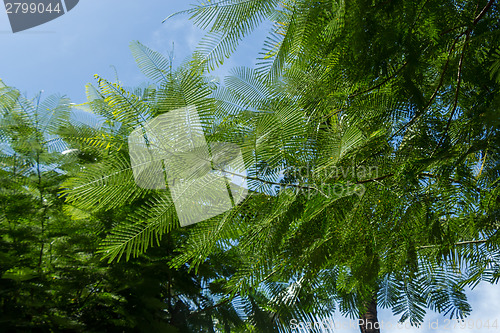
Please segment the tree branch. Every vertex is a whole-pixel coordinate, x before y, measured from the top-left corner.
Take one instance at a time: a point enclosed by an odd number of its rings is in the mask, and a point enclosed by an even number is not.
[[[478,15],[473,22],[473,25],[475,25],[479,22],[489,9],[492,5],[494,1],[495,0],[490,0]]]
[[[245,179],[250,180],[258,181],[269,185],[273,185],[283,187],[289,187],[287,186],[294,187],[299,189],[308,190],[312,190],[317,191],[324,195],[325,197],[329,197],[319,189],[315,187],[300,185],[296,184],[280,183],[264,180],[256,177],[251,177],[242,175],[228,171],[219,169],[216,171],[219,171],[238,177]]]
[[[396,136],[414,123],[419,117],[425,113],[425,112],[430,106],[434,100],[438,93],[444,81],[444,77],[448,67],[451,59],[451,55],[455,47],[455,46],[459,39],[463,34],[456,37],[448,53],[446,62],[441,73],[439,81],[434,91],[429,100],[423,108],[415,114],[413,118],[406,124],[392,135],[389,140],[390,141]]]
[[[439,176],[433,174],[427,173],[422,173],[419,175],[425,177],[430,178],[439,179]],[[449,181],[459,184],[463,186],[465,186],[465,184],[464,184],[460,181],[452,178],[448,178]],[[483,191],[482,190],[481,188],[475,187],[471,187],[474,189],[479,192]]]
[[[315,187],[293,184],[279,183],[265,180],[258,178],[245,176],[231,172],[223,170],[217,170],[219,171],[227,173],[244,179],[257,181],[262,182],[266,184],[279,186],[281,187],[285,187],[289,186],[294,187],[301,189],[317,191],[324,195],[325,197],[329,197],[319,189]],[[395,176],[395,173],[391,173],[379,177],[363,180],[358,181],[354,183],[355,185],[366,184],[367,183],[380,181]],[[423,172],[417,176],[438,179],[440,178],[436,175],[432,174]],[[458,180],[452,178],[448,178],[449,181],[465,186],[463,183]],[[483,190],[476,187],[472,187],[479,192]]]
[[[439,36],[442,36],[451,32],[459,28],[463,28],[465,26],[462,24],[457,26],[456,26],[446,30],[440,33]]]
[[[470,37],[471,30],[467,30],[466,39],[464,43],[459,62],[457,77],[457,85],[454,98],[454,102],[451,113],[444,131],[438,143],[431,154],[431,158],[442,144],[449,129],[451,125],[452,120],[455,114],[458,104],[459,91],[460,91],[462,79],[463,62],[465,53]]]
[[[383,176],[371,179],[362,180],[355,183],[356,184],[363,184],[371,182],[374,182],[386,179],[394,176],[396,174],[392,173]],[[438,179],[440,178],[436,175],[424,172],[418,175],[418,176],[422,177]],[[460,181],[452,178],[448,178],[449,181],[459,184],[463,186],[467,186],[464,184]],[[474,189],[479,192],[483,191],[482,190],[481,188],[475,187],[471,187]]]
[[[364,180],[356,182],[356,184],[362,184],[372,182],[383,180],[387,178],[389,178],[395,175],[396,174],[393,173],[379,177],[371,179]]]
[[[199,314],[216,308],[224,305],[228,303],[234,299],[236,295],[226,299],[223,301],[208,307],[201,309],[197,311],[192,312],[187,315],[188,318]]]
[[[473,244],[471,245],[478,244],[483,244],[487,242],[489,240],[476,240],[472,241],[466,241],[458,242],[450,245],[455,246],[468,245]],[[436,245],[430,245],[418,247],[417,249],[422,249],[433,248],[441,245],[438,244]]]
[[[364,94],[379,88],[395,77],[401,70],[407,66],[408,62],[407,60],[396,72],[384,80],[380,83],[366,90],[356,92],[352,95],[348,97],[356,97],[356,96]]]
[[[392,135],[390,139],[391,140],[397,135],[410,126],[423,114],[424,114],[428,107],[431,105],[443,83],[445,73],[449,64],[452,52],[456,44],[461,37],[466,33],[466,40],[462,52],[460,60],[458,72],[459,72],[456,92],[454,106],[446,128],[444,134],[448,131],[457,106],[458,96],[461,80],[461,73],[463,65],[463,59],[468,40],[470,39],[470,35],[473,29],[473,28],[486,13],[493,4],[494,0],[490,0],[487,4],[482,10],[476,17],[473,22],[472,26],[470,27],[464,32],[460,34],[456,37],[452,46],[448,54],[446,63],[441,74],[440,80],[434,92],[429,101],[423,109],[419,112],[406,124],[399,130]],[[441,145],[444,136],[443,136],[440,141],[437,147]]]

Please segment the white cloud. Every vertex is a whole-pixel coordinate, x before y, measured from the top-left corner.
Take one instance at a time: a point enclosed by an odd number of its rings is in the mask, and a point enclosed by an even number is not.
[[[201,30],[192,24],[194,23],[186,18],[188,17],[180,16],[168,20],[160,27],[151,33],[150,37],[145,41],[145,45],[165,55],[172,51],[172,45],[174,45],[174,55],[176,64],[178,65],[194,51],[204,34],[205,33]]]

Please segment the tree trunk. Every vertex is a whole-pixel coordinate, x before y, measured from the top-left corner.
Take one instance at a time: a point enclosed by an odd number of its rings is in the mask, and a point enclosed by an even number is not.
[[[377,314],[377,298],[376,294],[372,297],[371,301],[367,302],[366,307],[366,311],[360,315],[359,321],[359,325],[361,333],[380,333],[380,325],[378,321]]]

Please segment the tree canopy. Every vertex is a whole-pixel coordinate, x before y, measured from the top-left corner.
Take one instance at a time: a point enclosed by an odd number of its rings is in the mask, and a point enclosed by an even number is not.
[[[131,43],[131,51],[150,84],[130,90],[97,75],[95,85],[87,85],[88,102],[78,107],[92,112],[69,115],[68,100],[51,98],[47,105],[25,100],[12,88],[2,87],[2,186],[4,213],[2,217],[2,254],[10,265],[2,269],[2,280],[12,288],[2,305],[19,304],[37,296],[36,286],[57,285],[58,317],[79,316],[74,325],[90,325],[95,315],[107,316],[106,323],[123,330],[124,325],[167,325],[173,331],[291,331],[290,320],[312,322],[318,318],[330,318],[334,310],[361,320],[361,332],[377,332],[377,308],[390,308],[401,320],[420,325],[428,308],[458,319],[471,313],[464,288],[483,282],[497,283],[500,278],[499,204],[499,149],[500,65],[499,6],[493,1],[267,1],[225,0],[196,5],[185,11],[194,23],[208,32],[195,54],[177,69],[170,59],[138,42]],[[230,210],[191,226],[180,228],[172,191],[138,187],[129,154],[131,132],[141,128],[147,143],[152,140],[144,126],[154,118],[187,106],[196,108],[207,143],[226,142],[240,147],[246,174],[231,175],[244,180],[250,193]],[[235,68],[221,83],[209,73],[231,55],[241,41],[266,19],[275,24],[264,44],[257,68]],[[206,164],[191,161],[185,165],[193,170],[192,181]],[[144,321],[128,307],[152,309]],[[20,253],[28,253],[25,264],[12,259]],[[89,267],[73,275],[77,262]],[[120,275],[130,276],[130,285],[117,280]],[[27,245],[25,232],[39,245]],[[96,312],[105,303],[107,314]],[[164,156],[151,157],[159,162]]]

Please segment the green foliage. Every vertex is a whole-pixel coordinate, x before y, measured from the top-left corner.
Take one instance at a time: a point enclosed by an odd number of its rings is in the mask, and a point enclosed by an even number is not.
[[[50,98],[44,106],[22,99],[16,91],[2,85],[2,149],[2,177],[16,179],[4,186],[10,200],[0,220],[4,225],[16,220],[25,232],[20,239],[31,236],[41,249],[37,267],[36,252],[14,238],[16,233],[3,231],[2,246],[30,253],[28,263],[16,264],[13,255],[3,255],[10,264],[2,273],[3,279],[25,285],[43,273],[49,234],[47,227],[71,216],[78,221],[93,221],[99,226],[91,238],[109,264],[94,264],[105,271],[101,291],[91,277],[83,289],[93,303],[83,322],[99,322],[103,303],[108,327],[138,327],[142,330],[196,330],[290,331],[290,319],[310,321],[329,317],[335,309],[356,319],[369,313],[371,302],[390,309],[403,320],[419,326],[428,308],[459,319],[471,313],[463,288],[483,282],[496,283],[500,280],[500,246],[498,234],[499,188],[498,90],[499,8],[495,1],[422,1],[227,1],[200,4],[184,12],[209,33],[191,60],[175,70],[171,60],[135,41],[130,47],[141,71],[155,83],[142,90],[131,91],[97,76],[97,86],[87,86],[88,102],[80,107],[90,109],[95,117],[91,124],[67,117],[67,100]],[[142,189],[135,184],[128,152],[128,136],[159,115],[190,105],[197,109],[207,142],[228,142],[241,147],[249,190],[249,196],[228,212],[181,230],[169,191]],[[268,18],[274,23],[257,69],[235,68],[222,84],[215,83],[203,74],[219,65],[256,26]],[[39,198],[37,205],[19,216],[15,205],[26,206],[31,197]],[[66,199],[65,210],[50,213],[62,196]],[[71,125],[62,129],[54,119],[70,119]],[[145,309],[139,316],[131,315],[129,306]],[[60,158],[55,143],[71,152]]]
[[[203,29],[208,31],[207,35],[204,37],[195,53],[196,62],[196,67],[203,68],[213,69],[223,62],[234,51],[237,44],[240,40],[251,33],[257,26],[260,23],[273,14],[274,8],[280,1],[274,0],[220,0],[204,4],[203,2],[187,10],[172,15],[165,19],[164,21],[173,16],[180,14],[190,14],[194,24]]]
[[[249,167],[265,164],[268,168],[258,176],[269,175],[272,182],[306,186],[316,194],[312,199],[302,193],[292,197],[286,190],[270,196],[254,195],[241,206],[252,205],[258,210],[238,208],[230,223],[225,216],[219,223],[211,221],[192,228],[190,238],[176,264],[189,260],[195,264],[203,261],[216,241],[205,236],[210,231],[229,230],[213,234],[221,241],[229,237],[248,258],[248,266],[241,267],[234,284],[236,290],[256,288],[263,279],[287,284],[305,274],[304,288],[313,284],[311,276],[338,266],[342,273],[328,291],[329,297],[338,298],[342,311],[358,316],[363,310],[363,303],[379,290],[385,290],[385,301],[378,298],[381,305],[390,307],[404,319],[418,325],[428,307],[453,316],[462,317],[470,312],[461,288],[465,284],[476,285],[479,280],[498,282],[497,192],[498,180],[498,93],[496,50],[498,46],[498,6],[492,1],[464,2],[459,6],[452,2],[286,1],[275,5],[269,17],[276,24],[264,46],[260,65],[255,73],[236,71],[216,95],[222,119],[239,118],[220,130],[232,130],[232,138],[254,138],[254,146],[245,140],[239,142],[255,160],[246,159]],[[319,193],[319,186],[332,185],[342,181],[364,186],[363,195],[332,199]],[[282,123],[275,119],[268,123],[283,141],[275,140],[271,132],[259,127],[259,119],[266,117],[269,110],[277,116],[293,108],[298,118]],[[216,31],[229,31],[245,22],[240,10],[217,12],[220,22],[231,21]],[[215,13],[193,8],[190,12],[196,22],[213,22]],[[289,168],[308,171],[282,179],[280,172]],[[228,45],[223,35],[213,35],[211,45]],[[255,176],[263,189],[268,178]],[[239,41],[233,41],[226,49],[230,53]],[[282,145],[290,132],[294,141]],[[241,129],[241,118],[248,124],[257,124]],[[248,16],[260,7],[255,6],[246,11]],[[214,65],[222,56],[216,53],[213,58]],[[367,175],[365,170],[376,170]]]
[[[198,267],[197,273],[190,271],[188,264],[173,270],[169,264],[185,236],[182,232],[171,232],[154,248],[132,262],[107,265],[96,252],[105,235],[113,229],[113,235],[105,240],[103,244],[109,244],[121,234],[114,227],[132,215],[142,216],[136,208],[151,202],[157,205],[159,196],[152,196],[151,191],[139,190],[130,192],[131,185],[123,181],[130,176],[129,163],[120,145],[96,146],[88,139],[98,137],[104,132],[117,143],[127,130],[125,125],[119,127],[109,120],[96,118],[107,114],[122,117],[121,113],[103,109],[104,103],[112,104],[127,94],[120,89],[110,88],[110,84],[104,83],[104,89],[112,89],[119,97],[97,99],[96,91],[89,87],[89,95],[94,96],[88,106],[97,112],[87,120],[77,109],[71,110],[66,99],[50,98],[43,104],[38,97],[33,101],[26,100],[15,89],[2,85],[0,97],[1,106],[0,205],[0,289],[0,323],[5,331],[141,332],[197,332],[209,329],[228,329],[242,332],[269,325],[256,315],[266,316],[268,310],[261,308],[257,301],[225,296],[226,280],[233,275],[237,255],[231,251],[220,252]],[[73,124],[60,129],[57,125],[37,122],[61,111],[64,104],[64,112]],[[77,207],[64,202],[74,201],[73,193],[80,192],[79,202],[92,201]],[[102,172],[114,167],[116,171],[112,176]],[[52,148],[52,142],[60,142],[59,148]],[[66,186],[75,186],[77,190],[69,191]],[[69,178],[77,173],[83,178]],[[152,214],[144,208],[143,214]]]

